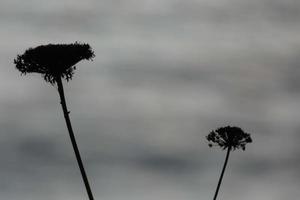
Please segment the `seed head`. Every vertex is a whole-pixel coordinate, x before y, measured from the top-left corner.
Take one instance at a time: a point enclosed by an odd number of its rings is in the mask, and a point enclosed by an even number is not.
[[[73,78],[74,71],[76,68],[75,64],[84,59],[91,60],[95,56],[89,44],[83,44],[76,42],[72,44],[51,44],[38,46],[34,48],[30,48],[25,51],[23,55],[17,55],[17,59],[14,59],[14,63],[19,71],[23,74],[29,73],[33,73],[33,72],[42,74],[45,81],[51,83],[52,85],[56,83],[56,78],[59,77],[66,79],[68,81]]]
[[[244,132],[241,128],[237,127],[225,126],[227,127],[222,127],[212,131],[206,136],[206,138],[209,142],[209,147],[215,146],[219,146],[220,147],[224,150],[224,149],[229,148],[232,150],[239,149],[245,150],[245,147],[247,143],[251,143],[253,141],[252,140],[249,133]]]

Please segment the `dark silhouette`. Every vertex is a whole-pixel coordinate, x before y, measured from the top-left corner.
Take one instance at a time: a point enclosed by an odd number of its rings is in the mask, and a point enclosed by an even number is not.
[[[73,131],[65,99],[62,78],[68,81],[72,78],[75,68],[75,64],[84,59],[91,60],[95,55],[91,48],[88,44],[82,44],[77,42],[73,44],[54,44],[42,45],[35,48],[30,48],[26,50],[24,54],[18,55],[14,62],[17,68],[22,74],[31,73],[33,72],[42,74],[45,80],[53,85],[57,84],[59,94],[66,124],[78,164],[86,189],[88,196],[90,200],[94,200],[92,192],[89,183],[81,158],[80,154]]]
[[[252,140],[249,133],[244,132],[241,128],[237,127],[225,126],[227,127],[222,127],[210,132],[206,137],[209,142],[209,147],[216,146],[220,146],[223,150],[227,149],[226,157],[224,163],[220,177],[218,183],[213,200],[216,200],[223,177],[228,161],[231,149],[232,150],[240,149],[245,150],[246,143],[250,143],[253,141]]]

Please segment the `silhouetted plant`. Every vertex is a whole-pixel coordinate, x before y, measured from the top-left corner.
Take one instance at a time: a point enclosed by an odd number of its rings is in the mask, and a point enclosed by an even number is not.
[[[67,127],[74,151],[81,174],[86,188],[89,199],[92,200],[94,199],[84,167],[81,158],[80,154],[73,131],[71,123],[69,116],[69,112],[67,108],[63,87],[62,78],[68,81],[72,79],[75,68],[75,64],[82,60],[90,60],[94,57],[94,53],[89,45],[90,44],[83,44],[76,42],[72,44],[53,44],[43,45],[33,48],[28,48],[23,55],[17,55],[17,57],[14,61],[16,67],[22,74],[33,73],[40,73],[46,81],[53,85],[57,84],[58,90],[65,119]]]
[[[241,128],[237,127],[225,126],[227,127],[222,127],[212,131],[206,136],[206,138],[209,142],[209,147],[216,146],[220,146],[223,150],[227,149],[227,153],[226,156],[222,170],[218,183],[213,200],[216,200],[223,177],[228,161],[229,155],[231,150],[241,149],[244,150],[247,143],[251,143],[253,141],[252,140],[249,133],[244,132]]]

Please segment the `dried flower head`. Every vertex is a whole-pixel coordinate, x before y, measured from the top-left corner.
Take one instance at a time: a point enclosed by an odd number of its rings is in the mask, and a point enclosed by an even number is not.
[[[48,82],[52,84],[55,84],[57,76],[66,79],[67,81],[71,79],[73,75],[75,68],[75,64],[84,59],[90,60],[94,57],[94,53],[89,45],[90,44],[83,44],[76,42],[72,44],[51,44],[38,46],[34,48],[30,48],[26,50],[24,54],[18,55],[14,62],[17,68],[22,74],[31,73],[33,72],[42,74],[43,78]]]
[[[238,149],[246,150],[245,149],[245,145],[252,142],[252,140],[249,133],[244,132],[241,128],[237,127],[225,126],[227,127],[222,127],[210,132],[206,137],[209,142],[209,147],[216,146],[220,146],[223,150],[227,148],[229,148],[233,150]]]

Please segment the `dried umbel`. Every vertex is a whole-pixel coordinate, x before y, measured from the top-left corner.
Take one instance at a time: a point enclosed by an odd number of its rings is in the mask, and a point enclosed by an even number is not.
[[[22,74],[31,73],[40,73],[44,77],[45,81],[51,83],[52,85],[56,84],[57,88],[60,98],[66,124],[75,155],[82,177],[89,199],[90,200],[94,200],[91,188],[88,180],[75,137],[70,119],[65,97],[62,79],[66,79],[68,81],[72,78],[75,68],[75,64],[84,59],[89,60],[94,57],[94,53],[91,48],[88,44],[81,44],[76,42],[72,44],[51,44],[39,46],[35,48],[30,48],[22,55],[18,55],[14,62],[17,68]]]
[[[241,128],[237,127],[225,126],[227,127],[222,127],[210,132],[206,137],[206,138],[209,142],[210,147],[214,146],[218,146],[222,148],[223,150],[227,149],[227,151],[224,163],[218,183],[213,199],[214,200],[216,200],[218,195],[219,190],[222,182],[223,177],[228,161],[230,153],[233,150],[240,149],[245,150],[245,147],[247,143],[251,143],[253,141],[252,140],[249,133],[244,132]]]
[[[94,57],[94,53],[89,45],[90,44],[83,44],[76,42],[72,44],[51,44],[38,46],[34,48],[30,48],[25,51],[23,55],[18,55],[14,62],[17,68],[22,74],[31,73],[40,73],[44,77],[45,81],[50,83],[55,84],[57,78],[63,78],[68,81],[72,78],[75,68],[75,64],[82,60],[90,60]]]
[[[219,146],[223,149],[230,148],[231,150],[240,149],[245,150],[245,145],[252,142],[252,140],[249,133],[244,132],[241,128],[237,127],[225,126],[227,127],[222,127],[210,132],[206,137],[209,142],[209,147],[215,146]]]

